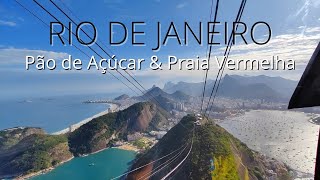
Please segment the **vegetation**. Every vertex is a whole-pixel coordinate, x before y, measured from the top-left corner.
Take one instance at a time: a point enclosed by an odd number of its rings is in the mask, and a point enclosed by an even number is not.
[[[143,114],[145,109],[151,111],[146,113],[152,113],[153,115],[152,119],[145,119],[146,126],[149,127],[146,129],[157,129],[157,127],[149,126],[152,124],[158,124],[165,120],[163,110],[156,111],[156,105],[148,102],[140,102],[142,103],[137,103],[126,109],[122,111],[115,113],[110,113],[92,120],[88,123],[82,126],[78,129],[69,135],[69,144],[71,152],[77,156],[94,152],[101,149],[106,148],[110,141],[113,134],[119,139],[126,140],[128,133],[139,131],[138,122],[137,124],[138,118],[136,117],[150,118]]]
[[[59,144],[68,142],[67,136],[65,135],[34,135],[36,136],[34,146],[33,144],[33,148],[36,150],[34,151],[47,151]]]
[[[0,168],[0,174],[14,174],[19,173],[23,174],[28,173],[39,171],[53,166],[60,162],[66,158],[72,157],[72,154],[68,151],[67,142],[67,137],[63,135],[54,136],[52,135],[34,134],[27,137],[17,144],[17,146],[23,146],[27,145],[26,149],[21,152],[17,152],[17,154],[13,154],[13,158],[11,157],[6,157],[9,159],[3,159],[3,161],[9,162]],[[55,150],[60,151],[55,153]],[[59,156],[55,156],[56,153]]]
[[[192,151],[182,166],[171,178],[176,179],[192,179],[196,180],[201,179],[205,180],[210,179],[225,179],[236,180],[240,179],[249,180],[249,176],[254,179],[266,178],[266,171],[277,166],[271,165],[267,168],[264,164],[269,164],[258,158],[256,153],[252,151],[244,144],[216,124],[211,123],[207,123],[200,126],[193,126],[196,119],[193,115],[188,115],[181,120],[179,124],[174,127],[153,147],[140,156],[133,166],[132,169],[136,168],[166,155],[182,148],[186,147],[187,151],[182,151],[182,155],[175,161],[179,162],[184,158],[188,151],[191,143],[193,141]],[[154,179],[160,179],[173,168],[168,166],[163,169],[154,176]],[[135,172],[128,175],[128,179],[139,178],[139,172]],[[153,164],[153,167],[157,167],[169,159],[164,158]],[[279,177],[286,179],[290,179],[287,172],[284,169],[283,174],[279,173]],[[140,174],[148,173],[142,169]],[[214,163],[214,169],[212,165],[212,159]]]
[[[0,138],[3,138],[6,134],[6,132],[4,131],[0,131]]]
[[[42,129],[38,128],[16,128],[16,129],[0,131],[0,151],[6,150],[15,145],[24,138],[29,135],[34,134],[44,134],[44,132]]]
[[[54,166],[71,157],[90,153],[106,148],[114,138],[121,140],[126,139],[128,133],[135,132],[135,128],[142,123],[146,123],[148,129],[155,129],[164,124],[167,116],[163,109],[157,109],[157,105],[147,102],[140,102],[122,111],[115,113],[111,113],[94,119],[68,135],[60,135],[56,136],[43,134],[41,130],[26,131],[19,129],[11,134],[0,132],[0,162],[8,162],[0,167],[0,175],[15,174],[22,174],[34,172]],[[187,153],[193,141],[192,151],[181,169],[174,174],[174,179],[243,179],[247,180],[249,176],[255,179],[262,179],[266,176],[264,163],[261,163],[256,153],[252,151],[244,144],[225,131],[224,129],[212,123],[208,123],[201,126],[195,126],[196,117],[192,115],[187,115],[162,138],[156,145],[149,149],[148,143],[141,138],[132,143],[140,148],[147,149],[145,153],[139,156],[132,168],[144,165],[155,159],[157,159],[175,151],[182,152],[177,161],[181,160]],[[167,158],[162,158],[151,166],[156,167],[166,162]],[[165,173],[171,170],[169,166],[156,175],[160,177]],[[283,179],[291,179],[285,171],[280,177]],[[210,160],[214,159],[215,168],[213,171]],[[7,137],[16,137],[14,140]],[[152,124],[156,126],[150,126]]]
[[[134,141],[133,142],[132,144],[140,149],[144,149],[148,148],[148,144],[146,142],[143,138],[139,138],[141,139],[138,139]]]
[[[224,132],[224,130],[212,124],[208,124],[208,125],[197,127],[195,132],[193,150],[191,156],[190,168],[192,171],[192,175],[191,179],[197,179],[197,177],[201,177],[201,179],[210,179],[212,175],[211,165],[210,160],[214,157],[218,157],[220,160],[220,165],[217,170],[218,174],[222,177],[226,176],[231,177],[238,178],[236,170],[232,153],[230,147],[230,143],[228,134]]]
[[[0,149],[4,150],[9,148],[18,143],[19,141],[19,139],[17,138],[12,137],[8,138],[6,138],[2,136],[2,138],[0,135]]]
[[[128,132],[131,128],[129,123],[128,125],[129,120],[135,121],[138,119],[132,119],[144,115],[144,110],[154,110],[154,112],[145,112],[152,114],[152,118],[156,114],[161,112],[156,111],[154,104],[146,102],[141,103],[138,103],[122,111],[115,113],[109,113],[94,119],[73,132],[66,135],[61,135],[55,136],[45,134],[43,130],[38,128],[18,128],[6,131],[0,131],[0,162],[7,162],[6,164],[2,164],[0,168],[0,177],[4,175],[19,175],[39,171],[56,165],[63,161],[69,159],[74,155],[76,156],[91,153],[107,147],[112,135],[120,140],[122,139],[126,139]],[[148,144],[138,140],[135,145],[147,148]],[[161,122],[161,115],[158,114],[159,122]],[[146,119],[148,124],[152,119],[147,119]],[[145,116],[149,118],[151,116]]]
[[[151,121],[151,122],[147,130],[147,131],[158,130],[159,130],[159,127],[161,127],[167,122],[166,119],[168,119],[169,116],[167,112],[161,108],[158,107],[156,110],[156,113]]]
[[[150,162],[152,159],[156,159],[161,157],[172,152],[172,150],[174,150],[187,145],[187,143],[189,143],[192,136],[192,130],[194,126],[192,120],[192,116],[186,116],[180,121],[179,125],[174,126],[167,134],[163,136],[161,140],[154,146],[144,154],[137,157],[137,160],[133,166],[133,169],[146,164]],[[153,166],[156,166],[166,161],[166,159],[164,159],[159,161]]]
[[[112,136],[113,133],[117,126],[116,122],[115,124],[117,114],[115,113],[109,113],[109,114],[99,117],[93,120],[82,126],[78,129],[69,135],[69,142],[70,150],[73,154],[78,155],[90,153],[95,146],[98,146],[101,141],[105,141]]]
[[[237,169],[235,161],[234,156],[230,154],[230,155],[223,157],[221,156],[217,158],[214,158],[214,162],[215,168],[212,172],[212,180],[228,179],[237,180],[235,179],[240,179],[238,175]]]

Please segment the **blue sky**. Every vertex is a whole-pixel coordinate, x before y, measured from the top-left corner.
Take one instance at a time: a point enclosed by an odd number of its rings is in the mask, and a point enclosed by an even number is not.
[[[193,58],[197,55],[201,57],[205,57],[206,46],[198,46],[192,39],[188,46],[179,46],[175,40],[169,40],[168,45],[156,53],[150,49],[155,46],[157,38],[156,29],[159,21],[164,29],[162,34],[166,32],[169,23],[173,21],[177,26],[178,31],[183,35],[182,26],[185,21],[195,28],[200,21],[205,24],[209,19],[211,0],[187,0],[183,1],[155,0],[142,0],[138,1],[120,0],[104,0],[94,1],[84,0],[80,2],[75,0],[62,0],[82,21],[92,21],[98,29],[98,39],[110,48],[114,54],[121,58],[145,58],[148,62],[151,55],[158,55],[161,59],[171,54],[183,58]],[[49,94],[73,94],[107,92],[113,91],[128,92],[127,88],[109,75],[103,75],[99,72],[66,72],[60,71],[50,72],[28,71],[24,70],[24,56],[42,54],[52,58],[62,58],[69,54],[85,61],[86,57],[73,47],[59,45],[49,46],[49,29],[22,8],[14,0],[2,0],[0,4],[0,82],[2,87],[0,91],[2,97],[19,96],[31,96]],[[271,71],[249,72],[226,72],[233,74],[247,74],[251,75],[264,74],[275,76],[281,76],[292,79],[299,79],[303,70],[320,38],[320,25],[320,0],[262,0],[258,2],[249,0],[245,9],[242,21],[249,25],[258,21],[264,21],[270,24],[273,32],[272,40],[268,45],[261,47],[253,45],[237,45],[231,53],[234,57],[268,56],[280,54],[286,57],[295,59],[297,63],[297,70],[293,72],[275,72]],[[133,47],[129,38],[124,46],[108,46],[108,38],[109,32],[108,27],[110,21],[121,21],[129,27],[132,21],[143,21],[147,24],[140,29],[146,32],[145,37],[137,39],[147,42],[147,46]],[[142,71],[134,72],[138,80],[146,87],[156,84],[161,86],[168,81],[202,81],[204,72],[198,71],[151,71],[145,66]],[[235,1],[222,1],[218,15],[218,21],[233,22],[241,0]],[[54,20],[43,11],[31,0],[18,0],[48,23]],[[69,22],[48,0],[38,1],[64,23]],[[224,46],[214,47],[213,55],[222,55]],[[75,20],[74,16],[67,10],[59,0],[53,0]],[[265,32],[258,30],[256,36],[263,39]],[[209,75],[213,80],[216,72],[214,68]],[[85,47],[81,47],[90,55],[96,55]],[[121,35],[121,31],[114,31],[115,36]],[[219,26],[217,30],[223,30],[224,26]],[[204,33],[204,44],[206,38]]]

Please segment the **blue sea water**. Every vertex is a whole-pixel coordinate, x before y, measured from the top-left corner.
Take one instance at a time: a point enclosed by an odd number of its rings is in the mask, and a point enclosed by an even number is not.
[[[38,127],[44,128],[46,132],[51,133],[59,131],[68,127],[73,124],[77,123],[83,120],[107,109],[110,106],[107,104],[87,104],[82,102],[91,99],[113,99],[105,95],[69,95],[69,96],[33,98],[16,99],[4,100],[0,100],[0,130],[19,126]]]
[[[67,162],[48,173],[34,177],[32,180],[65,180],[63,179],[72,180],[106,180],[111,179],[118,176],[127,171],[130,166],[136,155],[135,152],[111,148],[85,157],[81,157],[75,158],[68,162]]]
[[[115,96],[109,95],[70,95],[68,96],[44,97],[31,98],[1,99],[0,102],[0,130],[19,126],[40,127],[44,129],[49,133],[57,132],[83,120],[107,109],[110,105],[104,104],[82,103],[87,100],[111,99]],[[47,180],[66,179],[70,180],[105,179],[110,179],[123,173],[130,167],[130,163],[135,159],[136,153],[132,151],[128,151],[111,148],[88,156],[75,158],[59,166],[49,173],[37,176],[31,179],[38,180]]]

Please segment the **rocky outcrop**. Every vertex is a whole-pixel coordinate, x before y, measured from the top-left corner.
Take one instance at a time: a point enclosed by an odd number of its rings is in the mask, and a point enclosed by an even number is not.
[[[156,113],[156,106],[153,104],[149,104],[151,105],[147,105],[143,106],[141,110],[134,115],[129,118],[128,121],[128,131],[132,132],[136,132],[145,131],[149,126],[149,125],[153,118]]]

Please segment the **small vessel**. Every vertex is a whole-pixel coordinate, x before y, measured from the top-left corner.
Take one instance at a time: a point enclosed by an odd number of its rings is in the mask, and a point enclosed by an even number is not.
[[[94,163],[90,163],[89,166],[94,166],[95,164]]]

